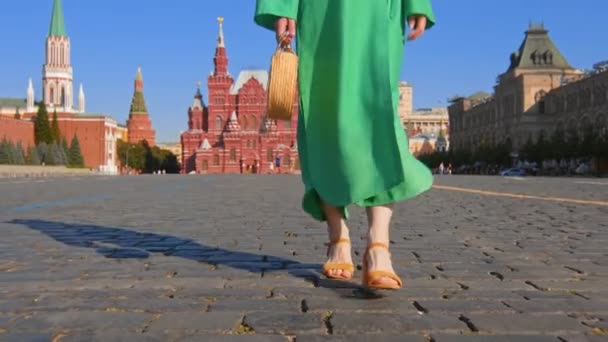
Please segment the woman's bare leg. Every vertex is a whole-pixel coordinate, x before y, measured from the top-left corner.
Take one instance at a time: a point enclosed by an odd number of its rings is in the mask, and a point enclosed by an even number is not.
[[[341,239],[349,239],[349,230],[343,217],[342,212],[339,208],[323,203],[323,207],[326,218],[328,227],[329,241],[337,241]],[[351,249],[349,244],[345,244],[337,244],[330,246],[329,251],[328,262],[333,263],[352,263]],[[330,276],[339,276],[348,277],[352,276],[351,272],[347,270],[337,269],[330,269],[328,272]]]
[[[383,243],[389,246],[389,229],[393,211],[393,205],[389,205],[385,206],[376,206],[366,208],[369,227],[368,240],[368,244],[375,243]],[[370,248],[368,255],[368,263],[369,271],[374,271],[379,270],[394,273],[394,271],[390,257],[389,251],[383,248]],[[396,280],[386,277],[381,277],[375,282],[377,283],[394,285],[398,284]]]

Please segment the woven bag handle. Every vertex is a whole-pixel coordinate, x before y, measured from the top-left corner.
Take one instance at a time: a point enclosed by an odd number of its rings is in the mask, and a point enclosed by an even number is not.
[[[294,53],[291,47],[291,43],[289,44],[284,44],[285,39],[286,39],[289,34],[289,32],[287,31],[283,33],[278,40],[277,48],[277,52],[280,51],[284,50],[285,52],[289,52]]]

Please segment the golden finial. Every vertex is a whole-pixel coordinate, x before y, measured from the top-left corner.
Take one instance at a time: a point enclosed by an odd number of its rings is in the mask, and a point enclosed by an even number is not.
[[[224,20],[224,18],[222,17],[218,17],[217,19],[220,24],[222,24]]]
[[[201,83],[200,79],[199,82],[198,80],[196,84],[198,85],[196,86],[200,88],[201,84]]]

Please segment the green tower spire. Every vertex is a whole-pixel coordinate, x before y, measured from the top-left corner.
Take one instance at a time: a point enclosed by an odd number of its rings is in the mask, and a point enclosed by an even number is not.
[[[63,37],[67,36],[66,34],[63,14],[61,0],[54,0],[52,14],[51,22],[49,32],[49,36],[63,36]]]

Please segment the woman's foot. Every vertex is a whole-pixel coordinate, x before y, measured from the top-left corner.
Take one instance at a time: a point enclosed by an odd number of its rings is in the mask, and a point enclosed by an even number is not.
[[[328,278],[347,279],[351,279],[354,271],[351,254],[351,247],[349,237],[349,230],[343,217],[342,209],[323,203],[324,212],[327,218],[328,232],[330,244],[328,242],[327,260],[323,267],[324,273]]]
[[[396,275],[392,264],[391,255],[386,245],[382,243],[377,243],[375,244],[371,244],[364,256],[364,263],[366,266],[366,278],[364,278],[364,285],[374,288],[401,288],[401,279]]]
[[[350,240],[346,239],[341,239],[339,240],[328,244],[327,260],[323,267],[325,275],[330,278],[343,279],[352,279],[354,268],[352,260]]]

